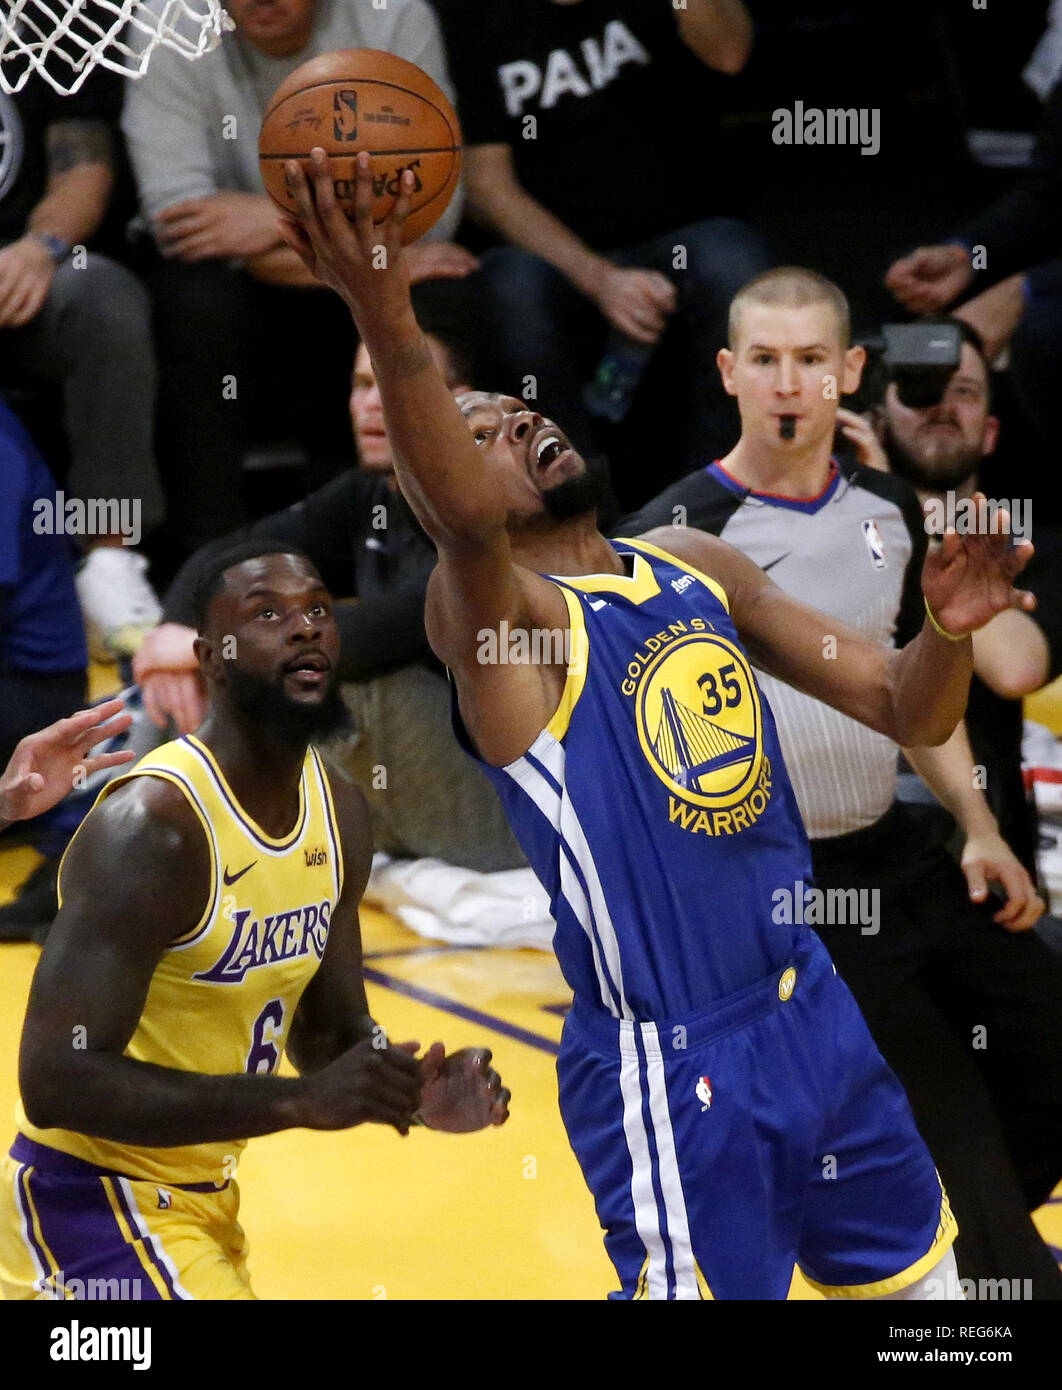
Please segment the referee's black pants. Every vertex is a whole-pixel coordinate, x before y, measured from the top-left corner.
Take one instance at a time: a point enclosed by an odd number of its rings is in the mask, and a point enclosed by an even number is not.
[[[882,1054],[906,1088],[916,1121],[935,1159],[961,1231],[955,1249],[961,1278],[1031,1280],[1034,1299],[1062,1299],[1062,1278],[1054,1255],[1038,1234],[1028,1214],[1047,1198],[1062,1175],[1062,958],[1049,950],[1034,932],[1009,933],[991,921],[1000,901],[971,904],[963,873],[945,848],[954,824],[940,808],[896,803],[877,824],[846,836],[811,842],[816,886],[821,889],[880,889],[879,931],[865,935],[859,924],[815,926],[856,998]]]

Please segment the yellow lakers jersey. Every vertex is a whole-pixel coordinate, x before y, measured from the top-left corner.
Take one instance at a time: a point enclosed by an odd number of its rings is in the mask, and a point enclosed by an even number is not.
[[[279,1062],[294,1012],[325,951],[331,915],[342,891],[343,861],[328,778],[317,751],[308,749],[300,778],[298,815],[292,831],[281,839],[270,837],[242,810],[210,750],[191,735],[169,743],[103,788],[96,805],[134,776],[165,779],[182,791],[204,829],[210,854],[209,893],[196,927],[170,944],[155,969],[138,1025],[124,1053],[130,1058],[178,1070],[208,1074],[273,1073]],[[96,1165],[134,1177],[175,1184],[223,1183],[234,1175],[236,1159],[246,1140],[153,1149],[111,1142],[60,1129],[36,1129],[18,1105],[18,1127],[27,1137]]]

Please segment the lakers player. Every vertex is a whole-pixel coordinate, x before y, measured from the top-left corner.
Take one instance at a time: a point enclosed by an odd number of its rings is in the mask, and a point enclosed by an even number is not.
[[[209,714],[197,733],[165,746],[108,785],[71,843],[60,870],[60,909],[34,978],[22,1040],[18,1134],[6,1164],[0,1237],[0,1285],[6,1298],[68,1297],[94,1280],[138,1280],[142,1298],[251,1299],[234,1172],[246,1139],[291,1127],[337,1129],[373,1121],[407,1133],[412,1124],[458,1131],[505,1122],[509,1097],[483,1048],[447,1056],[437,1043],[418,1062],[415,1043],[392,1047],[369,1015],[362,981],[357,906],[372,860],[367,812],[361,795],[328,773],[314,746],[346,716],[333,676],[339,641],[328,593],[307,559],[249,542],[224,557],[203,578],[197,598],[197,655],[210,691]],[[301,1075],[291,1078],[274,1075],[285,1049]]]
[[[360,157],[355,225],[336,207],[325,155],[314,151],[310,183],[294,162],[286,170],[299,218],[280,225],[313,274],[346,298],[374,362],[401,487],[440,552],[428,591],[427,626],[434,649],[455,675],[460,730],[495,782],[515,831],[554,905],[557,956],[575,995],[558,1062],[562,1116],[595,1201],[624,1298],[785,1298],[795,1261],[831,1297],[955,1297],[952,1215],[901,1088],[876,1051],[852,998],[794,902],[809,874],[809,851],[770,715],[748,659],[906,745],[944,742],[962,715],[971,667],[969,633],[1003,608],[1033,604],[1010,585],[1031,550],[997,534],[947,537],[922,572],[928,613],[921,635],[897,653],[787,597],[752,562],[716,538],[670,527],[638,540],[609,542],[598,532],[589,472],[560,429],[513,397],[473,394],[455,404],[433,364],[411,310],[399,234],[408,206],[408,177],[390,218],[374,226],[368,157]]]

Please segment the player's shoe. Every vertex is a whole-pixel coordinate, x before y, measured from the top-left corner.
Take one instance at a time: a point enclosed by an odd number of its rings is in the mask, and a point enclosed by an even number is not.
[[[76,575],[76,587],[84,618],[91,655],[97,661],[108,662],[134,655],[147,633],[162,621],[162,610],[157,597],[145,576],[148,561],[134,550],[118,546],[98,546],[90,551]]]

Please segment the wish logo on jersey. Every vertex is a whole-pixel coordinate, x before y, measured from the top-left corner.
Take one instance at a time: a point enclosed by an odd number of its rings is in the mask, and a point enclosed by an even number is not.
[[[241,982],[249,970],[305,955],[312,949],[319,961],[324,956],[332,902],[325,900],[318,904],[311,904],[266,917],[260,921],[253,918],[253,909],[233,910],[230,915],[232,935],[222,955],[210,969],[193,975],[193,979],[224,984]]]
[[[696,618],[685,635],[667,634],[669,640],[648,659],[641,650],[629,666],[623,692],[633,694],[639,742],[647,762],[669,791],[669,820],[692,833],[733,834],[750,827],[763,813],[771,796],[771,768],[763,752],[761,703],[751,670],[740,648]],[[638,677],[632,674],[644,662]]]

